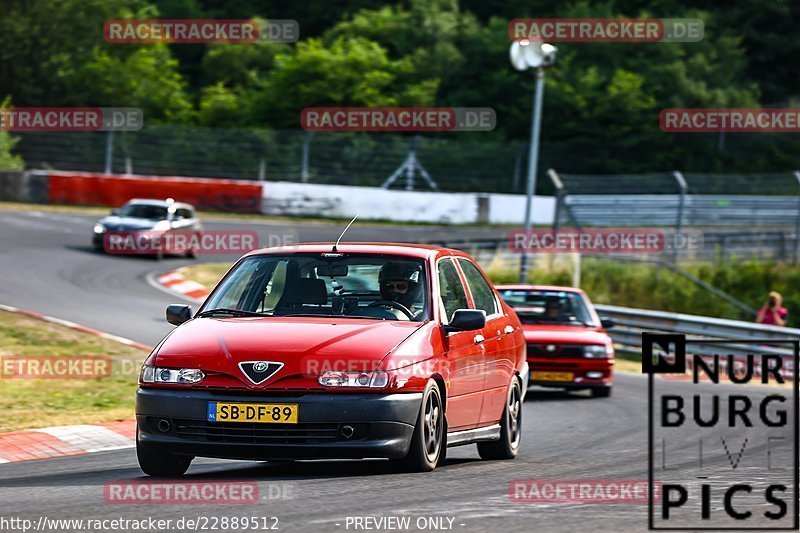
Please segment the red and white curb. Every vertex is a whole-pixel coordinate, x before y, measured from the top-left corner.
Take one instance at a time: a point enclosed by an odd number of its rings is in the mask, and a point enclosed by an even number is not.
[[[153,348],[129,339],[104,332],[94,329],[69,321],[26,310],[11,306],[0,304],[0,310],[17,313],[48,322],[58,324],[76,330],[98,336],[127,345],[149,351]]]
[[[0,464],[46,458],[85,454],[89,453],[130,448],[135,447],[135,419],[94,425],[59,426],[37,429],[16,431],[0,434]],[[11,306],[0,304],[0,310],[16,313],[101,337],[127,345],[149,351],[152,347],[118,336],[97,330],[72,322]]]
[[[47,458],[86,454],[95,452],[127,449],[135,446],[135,420],[127,420],[95,425],[61,426],[12,432],[0,435],[0,463],[8,463]]]
[[[172,291],[176,292],[189,299],[199,302],[204,301],[211,291],[206,287],[197,282],[186,279],[182,272],[183,268],[160,275],[157,279],[158,283]]]

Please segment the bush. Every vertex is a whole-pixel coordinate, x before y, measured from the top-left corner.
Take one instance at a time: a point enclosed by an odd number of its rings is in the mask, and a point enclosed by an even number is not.
[[[594,258],[584,258],[582,266],[581,285],[595,303],[650,309],[742,320],[755,320],[749,314],[669,269],[649,264],[634,264]],[[750,306],[757,309],[763,304],[769,291],[776,290],[784,296],[783,305],[789,310],[789,325],[800,325],[800,294],[796,293],[800,285],[800,270],[792,265],[766,261],[750,260],[746,261],[715,263],[698,263],[681,265],[688,272]],[[571,272],[566,267],[552,270],[537,268],[529,272],[529,282],[538,284],[571,285]],[[488,271],[494,283],[516,283],[517,271]]]

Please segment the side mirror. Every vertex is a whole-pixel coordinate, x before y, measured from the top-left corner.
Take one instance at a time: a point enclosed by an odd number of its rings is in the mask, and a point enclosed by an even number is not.
[[[112,209],[111,212],[111,216],[117,216],[119,214],[119,210],[117,209]]]
[[[608,329],[612,328],[616,326],[616,322],[612,319],[607,317],[601,317],[600,320],[601,321],[601,325],[604,329]]]
[[[477,330],[484,328],[486,323],[486,316],[485,311],[481,310],[467,309],[459,309],[454,312],[449,324],[444,325],[445,331],[449,332]]]
[[[166,312],[166,320],[171,324],[178,326],[186,322],[192,318],[192,311],[190,305],[178,304],[172,304],[167,307]]]

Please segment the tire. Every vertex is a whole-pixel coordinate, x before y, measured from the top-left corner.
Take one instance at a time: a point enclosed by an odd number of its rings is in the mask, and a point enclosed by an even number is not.
[[[591,396],[594,398],[606,398],[611,396],[612,391],[612,387],[599,387],[591,389]]]
[[[153,477],[178,477],[183,475],[188,469],[193,459],[193,457],[175,455],[170,453],[152,450],[146,446],[141,444],[137,437],[136,446],[137,458],[141,470],[146,474]]]
[[[415,425],[410,447],[408,454],[402,459],[395,461],[399,470],[410,472],[426,472],[434,470],[444,454],[445,436],[445,425],[443,403],[440,390],[435,381],[430,378],[423,394],[418,417]]]
[[[477,444],[478,452],[481,458],[485,460],[507,460],[514,459],[518,452],[521,441],[522,431],[522,394],[520,382],[515,376],[509,389],[505,406],[500,424],[501,428],[499,441],[481,442]]]

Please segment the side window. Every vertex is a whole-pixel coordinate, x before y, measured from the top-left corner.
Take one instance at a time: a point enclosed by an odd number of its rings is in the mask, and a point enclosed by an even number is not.
[[[241,301],[244,299],[245,293],[251,286],[252,280],[257,274],[259,263],[256,261],[251,261],[242,265],[225,281],[225,285],[220,287],[221,298],[217,297],[208,305],[208,309],[219,308],[225,308],[238,309]]]
[[[466,259],[460,258],[458,261],[463,271],[474,300],[476,308],[485,311],[487,316],[493,315],[499,312],[493,290],[488,284],[478,269],[473,263]]]
[[[193,218],[194,216],[191,210],[183,208],[179,209],[177,209],[176,214],[178,218],[182,218],[187,219]]]
[[[441,297],[441,303],[448,321],[452,318],[453,313],[458,309],[468,308],[466,294],[455,266],[451,260],[447,259],[438,262],[438,273]]]

